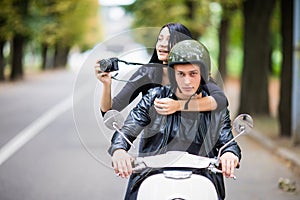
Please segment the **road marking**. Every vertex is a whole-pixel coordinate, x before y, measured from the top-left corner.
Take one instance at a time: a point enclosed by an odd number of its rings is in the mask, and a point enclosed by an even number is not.
[[[34,121],[17,135],[13,138],[0,149],[0,166],[17,151],[29,141],[37,135],[43,129],[56,119],[58,116],[65,112],[72,107],[72,100],[73,96],[71,95],[47,111],[40,117]]]
[[[86,83],[78,88],[73,90],[73,94],[64,99],[44,113],[44,114],[34,121],[24,129],[7,143],[0,149],[0,166],[16,152],[28,142],[40,133],[41,129],[42,130],[51,123],[58,117],[65,112],[74,106],[74,104],[78,103],[82,98],[87,97],[87,95],[93,87],[89,83],[88,85],[88,80]]]

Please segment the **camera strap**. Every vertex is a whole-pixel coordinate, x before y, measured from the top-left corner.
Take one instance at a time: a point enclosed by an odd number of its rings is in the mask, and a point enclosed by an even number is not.
[[[133,82],[142,77],[140,76],[142,75],[140,75],[134,79],[132,80],[124,80],[116,78],[118,74],[117,72],[115,75],[111,77],[113,79],[117,81],[126,82]],[[144,65],[146,64],[133,62],[129,62],[122,60],[121,60],[117,58],[117,59],[118,62],[122,62],[126,64],[127,65]]]
[[[117,59],[117,61],[122,62],[128,65],[146,65],[142,63],[131,62],[128,62],[123,60]]]
[[[124,82],[134,82],[130,80],[126,80],[118,79],[117,77],[119,73],[116,73],[115,75],[111,77],[112,79],[117,81]]]
[[[124,82],[128,82],[126,83],[133,82],[134,82],[143,77],[142,75],[139,75],[132,80],[124,80],[116,78],[118,75],[118,73],[115,74],[115,75],[111,77],[112,79],[117,81]]]

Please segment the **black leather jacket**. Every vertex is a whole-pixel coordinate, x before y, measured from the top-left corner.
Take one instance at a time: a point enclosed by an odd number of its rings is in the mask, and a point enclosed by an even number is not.
[[[163,87],[157,87],[150,90],[130,113],[125,121],[124,126],[120,129],[127,137],[130,141],[134,141],[139,135],[144,128],[145,130],[141,137],[139,152],[140,156],[159,154],[172,150],[186,151],[192,154],[211,157],[216,157],[218,153],[218,149],[233,138],[231,130],[231,122],[229,112],[227,109],[219,110],[215,112],[177,112],[171,115],[164,116],[157,114],[153,106],[155,98],[163,98],[168,97],[176,100],[177,98],[168,85]],[[116,149],[125,149],[127,152],[130,148],[130,145],[126,141],[118,132],[115,132],[112,138],[109,152],[111,156]],[[217,174],[217,175],[206,172],[204,175],[211,179],[215,184],[221,200],[225,197],[225,192],[222,174]],[[241,160],[241,152],[239,147],[236,142],[233,142],[225,148],[222,153],[231,152],[238,156]],[[130,183],[129,187],[134,187],[134,183]],[[202,96],[206,96],[204,90]],[[146,126],[151,127],[145,129]]]

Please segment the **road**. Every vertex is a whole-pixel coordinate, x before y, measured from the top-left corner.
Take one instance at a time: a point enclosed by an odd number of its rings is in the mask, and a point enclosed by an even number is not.
[[[15,199],[31,200],[36,199],[121,199],[123,191],[122,186],[127,183],[116,178],[111,170],[94,159],[83,147],[79,139],[74,121],[73,110],[71,105],[69,109],[62,113],[44,128],[0,166],[0,200]],[[45,112],[52,108],[57,104],[72,94],[76,74],[65,71],[58,71],[35,77],[33,79],[14,85],[2,87],[0,92],[1,112],[1,148],[24,129],[32,122],[38,125],[40,121],[34,121]],[[99,141],[97,144],[100,152],[105,154],[104,147],[109,142]],[[89,131],[89,123],[85,131]],[[118,185],[122,187],[114,187]]]
[[[42,200],[62,199],[67,200],[98,199],[110,200],[122,199],[126,185],[126,181],[115,176],[110,166],[110,160],[107,152],[111,131],[105,128],[103,124],[97,108],[100,87],[92,74],[82,79],[73,72],[61,70],[38,75],[30,76],[23,82],[0,86],[1,122],[0,147],[10,149],[7,145],[15,138],[19,138],[15,144],[18,148],[10,153],[0,166],[0,200]],[[237,180],[226,180],[227,199],[260,200],[270,199],[275,200],[296,200],[300,199],[299,187],[300,179],[293,174],[285,163],[260,146],[253,140],[246,136],[239,139],[243,154],[241,168],[236,172]],[[277,186],[277,182],[280,177],[288,178],[297,182],[298,192],[294,193],[282,192]],[[27,139],[21,138],[20,134],[27,135]],[[4,151],[0,151],[0,159]],[[115,88],[121,87],[116,83]]]

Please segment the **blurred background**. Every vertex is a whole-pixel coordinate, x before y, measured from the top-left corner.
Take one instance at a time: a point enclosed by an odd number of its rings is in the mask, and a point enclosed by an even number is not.
[[[300,0],[157,0],[151,1],[133,0],[0,0],[0,82],[1,124],[0,143],[2,147],[0,154],[0,199],[15,199],[7,191],[15,184],[12,167],[25,162],[16,158],[14,163],[12,158],[5,163],[17,150],[12,150],[8,156],[3,156],[9,142],[36,119],[77,87],[74,80],[81,81],[77,74],[82,74],[82,67],[88,65],[93,69],[96,57],[91,56],[91,52],[104,43],[106,47],[99,52],[111,52],[118,55],[125,51],[124,44],[111,38],[119,38],[121,33],[139,28],[159,27],[169,22],[178,22],[183,24],[191,30],[194,37],[206,45],[210,52],[214,64],[217,68],[223,80],[223,88],[229,100],[229,106],[234,116],[240,113],[249,113],[254,117],[255,129],[277,147],[268,147],[273,151],[279,147],[289,150],[292,154],[296,161],[288,160],[289,170],[298,175],[300,171],[297,164],[300,153],[300,35]],[[135,44],[141,44],[145,47],[154,46],[155,40],[142,34],[131,38]],[[76,107],[73,117],[78,118],[77,114],[84,108]],[[16,188],[24,190],[23,194],[29,190],[23,187],[27,180]],[[97,84],[96,79],[93,74],[89,79],[95,79],[92,84]],[[28,150],[28,156],[37,150]],[[96,144],[90,144],[90,149],[95,148]],[[31,196],[24,199],[35,199]],[[89,129],[79,127],[83,131]],[[43,144],[48,142],[45,138]],[[269,199],[259,197],[256,199]],[[109,56],[104,54],[99,57]]]

